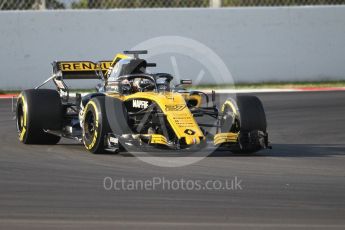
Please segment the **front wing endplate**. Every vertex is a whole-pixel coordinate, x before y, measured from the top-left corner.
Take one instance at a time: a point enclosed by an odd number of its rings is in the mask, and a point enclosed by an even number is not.
[[[214,144],[217,145],[227,143],[237,143],[238,141],[238,133],[233,133],[229,132],[231,133],[219,133],[214,136]]]

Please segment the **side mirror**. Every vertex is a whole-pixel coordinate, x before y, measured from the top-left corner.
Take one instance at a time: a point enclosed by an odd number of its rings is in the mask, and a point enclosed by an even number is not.
[[[180,80],[180,84],[175,85],[175,88],[178,88],[183,85],[191,85],[192,84],[192,80],[188,79],[182,79],[184,80]]]
[[[190,79],[184,79],[180,80],[180,85],[192,85],[192,80]]]

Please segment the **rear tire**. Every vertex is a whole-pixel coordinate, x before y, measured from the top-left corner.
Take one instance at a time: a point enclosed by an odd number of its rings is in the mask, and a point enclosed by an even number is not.
[[[16,123],[20,141],[25,144],[45,144],[50,145],[58,143],[62,137],[45,132],[44,130],[60,130],[62,122],[62,106],[60,97],[56,90],[42,89],[29,89],[31,90],[26,90],[21,93],[17,101],[16,116]]]

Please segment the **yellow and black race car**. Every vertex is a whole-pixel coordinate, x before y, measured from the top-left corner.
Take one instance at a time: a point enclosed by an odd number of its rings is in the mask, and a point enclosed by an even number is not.
[[[122,149],[140,149],[144,146],[156,147],[166,149],[187,149],[197,147],[204,147],[210,144],[226,148],[233,152],[255,152],[261,149],[269,147],[265,113],[261,102],[257,97],[245,95],[227,99],[219,109],[215,100],[216,96],[213,90],[211,95],[198,91],[188,91],[182,87],[187,84],[191,84],[191,80],[181,80],[179,85],[172,86],[173,75],[165,73],[149,73],[146,68],[156,65],[138,57],[141,53],[146,55],[147,51],[126,51],[116,55],[113,61],[103,61],[96,63],[88,61],[59,61],[53,63],[53,72],[52,76],[36,88],[23,91],[18,98],[16,110],[17,128],[19,135],[19,140],[25,144],[57,144],[61,137],[70,138],[83,142],[84,146],[92,153],[100,153],[106,151],[118,152]],[[72,97],[64,79],[100,79],[102,83],[97,86],[97,92],[82,96],[78,93]],[[57,90],[43,89],[41,87],[51,80],[56,86]],[[212,99],[209,106],[209,95]]]

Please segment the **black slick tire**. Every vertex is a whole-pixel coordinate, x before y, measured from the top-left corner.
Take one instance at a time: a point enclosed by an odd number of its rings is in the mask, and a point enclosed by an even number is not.
[[[46,89],[30,89],[22,92],[18,97],[16,109],[16,123],[20,141],[25,144],[45,144],[49,145],[58,143],[62,137],[45,132],[44,130],[60,130],[62,121],[62,108],[60,96],[57,91]]]

